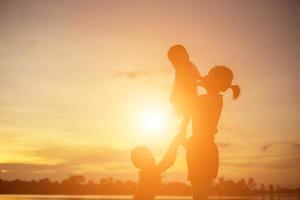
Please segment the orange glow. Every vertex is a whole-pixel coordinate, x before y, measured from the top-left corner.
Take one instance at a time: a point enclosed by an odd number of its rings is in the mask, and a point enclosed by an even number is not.
[[[149,111],[144,111],[141,115],[142,122],[139,125],[146,133],[151,135],[155,135],[161,132],[166,126],[167,119],[165,114],[158,110],[147,110]]]
[[[79,171],[93,179],[106,175],[130,179],[136,172],[128,160],[130,150],[136,145],[149,145],[155,156],[160,157],[178,130],[180,120],[173,115],[169,99],[174,78],[174,68],[168,59],[167,53],[169,48],[176,43],[182,44],[188,49],[190,58],[204,76],[213,65],[223,65],[231,67],[235,75],[233,84],[239,84],[244,92],[238,102],[231,102],[231,95],[224,94],[224,106],[215,137],[215,141],[220,151],[220,175],[234,179],[254,176],[258,182],[275,183],[283,185],[297,185],[300,179],[299,166],[299,146],[300,142],[299,129],[299,96],[297,87],[299,80],[299,23],[300,15],[298,2],[293,5],[295,1],[275,1],[271,6],[264,1],[149,1],[87,1],[54,1],[46,0],[41,3],[31,1],[24,3],[9,1],[0,2],[0,75],[0,170],[7,170],[2,179],[48,177],[63,178],[61,170],[67,175]],[[184,151],[181,147],[174,171],[168,172],[168,179],[186,181],[186,163]],[[23,168],[27,164],[39,164],[27,168]],[[209,123],[213,119],[205,119],[200,121]],[[35,171],[46,172],[38,176]],[[188,135],[192,134],[189,128]]]

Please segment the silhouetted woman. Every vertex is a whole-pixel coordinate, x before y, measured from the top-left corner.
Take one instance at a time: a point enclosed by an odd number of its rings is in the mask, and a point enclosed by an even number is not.
[[[233,98],[237,99],[240,93],[240,87],[232,85],[233,75],[232,71],[228,68],[224,66],[214,66],[209,72],[207,76],[203,77],[201,84],[208,92],[204,95],[198,96],[195,102],[192,117],[192,129],[193,135],[188,140],[187,149],[188,178],[191,183],[193,194],[193,200],[203,200],[207,199],[208,191],[214,178],[216,178],[219,165],[219,156],[217,147],[214,141],[214,137],[217,132],[217,126],[222,111],[223,103],[223,95],[220,93],[227,91],[230,87],[233,91]]]

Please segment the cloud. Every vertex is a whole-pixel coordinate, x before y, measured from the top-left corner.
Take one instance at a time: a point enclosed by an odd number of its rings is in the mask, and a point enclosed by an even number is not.
[[[94,163],[98,163],[102,164],[116,162],[125,162],[129,161],[129,152],[124,150],[107,147],[99,146],[59,146],[51,145],[53,146],[48,146],[31,152],[30,154],[35,157],[46,158],[48,159],[59,160],[63,163],[74,164]]]
[[[24,156],[32,157],[39,161],[34,164],[22,162],[18,163],[0,163],[1,179],[12,179],[19,178],[28,180],[33,179],[38,179],[46,177],[56,180],[61,180],[71,174],[82,174],[88,178],[97,179],[104,176],[125,177],[125,174],[134,173],[135,171],[130,162],[129,156],[130,152],[125,150],[102,146],[66,146],[53,145],[37,149],[32,149],[24,152]],[[282,142],[273,142],[267,147],[267,153],[260,151],[260,154],[238,156],[229,154],[228,156],[221,154],[220,155],[221,166],[232,169],[248,169],[255,170],[259,169],[278,170],[297,170],[300,166],[299,142],[294,142],[284,141]],[[218,146],[222,148],[230,148],[237,145],[232,143],[218,143]],[[273,146],[284,147],[284,151],[277,153],[268,150],[268,148],[274,148]],[[185,169],[179,168],[181,172],[185,172]]]
[[[253,155],[235,156],[223,156],[221,160],[223,166],[237,168],[262,168],[266,169],[275,170],[298,169],[300,166],[300,143],[297,141],[275,141],[266,144],[261,147],[262,152],[257,152]]]
[[[78,166],[71,164],[67,163],[61,164],[39,164],[17,163],[0,163],[0,179],[8,180],[17,179],[30,180],[35,179],[39,179],[47,177],[56,180],[61,180],[71,175],[78,174],[83,175],[88,178],[96,180],[100,178],[110,176],[114,176],[120,178],[125,178],[132,177],[136,172],[128,170],[128,166],[126,166],[127,170],[120,170],[121,166],[116,165],[116,167],[111,166],[104,170],[100,169],[96,171],[87,171],[83,170]]]
[[[29,180],[33,178],[38,179],[38,178],[49,177],[59,180],[71,174],[75,174],[92,175],[92,178],[99,178],[100,175],[105,176],[105,174],[128,173],[131,165],[129,157],[129,152],[124,150],[105,147],[101,146],[97,147],[77,146],[49,146],[47,147],[29,151],[23,154],[30,158],[30,157],[40,161],[35,163],[27,163],[23,162],[17,163],[0,163],[1,178],[10,179],[20,178]]]
[[[300,143],[296,141],[278,141],[269,143],[266,144],[261,147],[261,150],[265,152],[271,149],[272,148],[277,147],[286,148],[290,148],[290,150],[295,150],[300,151]]]
[[[226,142],[219,142],[217,143],[218,147],[223,148],[229,148],[234,146],[234,144]]]
[[[274,144],[266,144],[262,146],[261,149],[261,150],[266,151]]]
[[[300,155],[300,143],[298,142],[293,142],[295,143],[291,143],[290,146],[290,147],[299,152]]]
[[[41,164],[37,164],[17,163],[0,163],[0,168],[4,173],[0,174],[2,179],[7,179],[9,180],[18,178],[20,179],[24,179],[31,180],[29,179],[48,177],[50,176],[58,179],[68,175],[71,171],[67,165],[59,165]]]
[[[132,80],[142,77],[148,76],[150,73],[149,71],[145,70],[131,70],[127,71],[123,71],[115,72],[114,73],[113,77],[116,78],[125,78],[131,80]]]
[[[158,68],[145,69],[135,70],[131,70],[117,71],[113,72],[113,77],[116,78],[125,78],[130,80],[134,80],[140,78],[149,76],[153,74],[158,74],[165,73],[169,74],[172,72],[171,69],[172,68],[162,67],[156,67]]]
[[[237,160],[239,159],[233,160],[225,160],[221,162],[221,166],[229,167],[234,168],[249,168],[253,170],[258,168],[262,168],[270,170],[278,170],[295,169],[299,169],[300,165],[300,155],[292,154],[294,155],[283,155],[285,154],[278,156],[262,156],[254,157],[250,158],[244,157],[244,160]]]

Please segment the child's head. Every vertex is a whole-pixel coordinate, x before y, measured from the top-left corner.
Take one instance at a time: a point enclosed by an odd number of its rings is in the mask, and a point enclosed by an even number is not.
[[[187,62],[189,62],[189,55],[186,49],[183,45],[173,45],[168,51],[168,57],[169,59],[176,68],[179,64],[179,66],[186,63]]]
[[[133,149],[131,153],[131,160],[134,166],[139,169],[144,169],[152,166],[155,165],[155,159],[153,155],[153,154],[149,148],[142,146],[138,146]]]
[[[204,77],[202,81],[202,85],[206,88],[209,93],[210,91],[217,92],[224,92],[228,89],[231,88],[233,92],[233,98],[236,99],[238,98],[240,94],[240,90],[239,86],[235,85],[232,85],[233,76],[233,72],[228,67],[222,66],[215,66],[209,71],[208,75]]]

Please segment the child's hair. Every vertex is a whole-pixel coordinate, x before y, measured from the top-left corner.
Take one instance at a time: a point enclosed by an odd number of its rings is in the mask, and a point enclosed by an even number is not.
[[[185,47],[182,45],[177,44],[177,45],[172,46],[168,51],[168,56],[169,60],[174,61],[178,60],[185,61],[189,61],[189,55]]]
[[[150,165],[155,163],[154,158],[152,151],[148,148],[143,146],[138,146],[133,149],[131,153],[131,160],[134,166],[139,169],[142,169]]]
[[[240,93],[240,87],[237,85],[232,85],[233,75],[233,74],[232,70],[225,66],[215,66],[209,71],[208,75],[204,77],[202,81],[202,85],[208,90],[213,89],[213,90],[217,90],[219,92],[225,92],[228,88],[232,89],[233,93],[233,99],[237,99],[239,97]]]
[[[240,87],[237,85],[231,85],[230,87],[233,92],[233,99],[236,100],[240,95]]]

